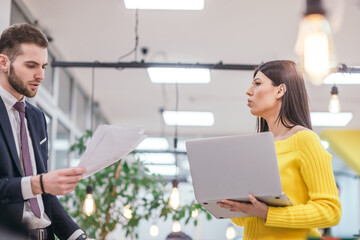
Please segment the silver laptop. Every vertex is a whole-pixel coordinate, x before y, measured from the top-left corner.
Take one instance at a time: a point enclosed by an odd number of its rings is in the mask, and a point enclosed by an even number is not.
[[[225,218],[237,218],[250,216],[241,212],[232,212],[227,209],[219,207],[216,203],[224,199],[229,199],[244,202],[249,202],[248,196],[251,192],[257,199],[271,206],[288,206],[293,204],[289,198],[283,193],[281,183],[275,150],[273,134],[269,132],[260,133],[245,135],[190,140],[186,142],[186,147],[194,189],[195,197],[198,202],[215,217],[220,219]]]

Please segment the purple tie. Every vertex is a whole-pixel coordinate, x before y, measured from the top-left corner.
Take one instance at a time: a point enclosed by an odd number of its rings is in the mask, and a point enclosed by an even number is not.
[[[33,176],[33,172],[32,168],[28,141],[26,128],[25,123],[25,106],[24,102],[16,102],[13,107],[19,112],[20,116],[21,123],[20,130],[21,146],[22,156],[24,167],[25,175],[28,176]],[[40,218],[41,214],[38,202],[36,197],[34,198],[29,199],[30,205],[30,207],[32,211],[36,217]]]

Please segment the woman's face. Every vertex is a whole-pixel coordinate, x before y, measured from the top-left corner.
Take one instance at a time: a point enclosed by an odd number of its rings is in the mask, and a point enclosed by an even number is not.
[[[273,86],[271,80],[265,75],[260,71],[258,71],[255,77],[252,82],[252,86],[248,89],[246,93],[249,97],[248,98],[248,105],[252,114],[259,117],[267,118],[270,115],[268,114],[277,116],[279,110],[281,105],[281,101],[279,101],[279,94],[280,86]]]

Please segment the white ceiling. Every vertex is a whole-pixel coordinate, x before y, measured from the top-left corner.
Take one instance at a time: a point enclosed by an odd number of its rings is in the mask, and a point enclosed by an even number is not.
[[[139,60],[143,59],[150,62],[216,63],[221,60],[225,64],[257,64],[263,61],[278,59],[296,60],[294,49],[299,23],[305,8],[305,0],[261,0],[244,1],[240,0],[206,0],[204,11],[167,11],[139,10],[139,47],[149,47],[148,56],[142,56],[140,49],[137,55]],[[25,0],[25,5],[53,39],[52,44],[63,54],[63,61],[101,61],[116,62],[118,58],[133,49],[135,44],[135,10],[126,10],[122,0],[61,0]],[[166,110],[175,110],[175,85],[164,86],[151,84],[145,69],[96,69],[95,98],[100,105],[111,124],[144,126],[148,135],[157,136],[164,134],[169,136],[173,135],[173,127],[165,127],[163,133],[159,109],[164,106]],[[255,131],[255,119],[248,111],[245,92],[250,85],[252,78],[252,72],[244,71],[235,71],[213,70],[211,74],[212,80],[210,84],[200,85],[179,85],[180,101],[179,110],[196,111],[213,111],[215,116],[215,125],[211,127],[179,127],[179,138],[232,134]],[[325,0],[328,15],[335,30],[334,39],[339,62],[349,65],[360,65],[360,0]],[[360,128],[360,85],[347,86],[341,85],[338,89],[343,111],[354,112],[354,118],[346,128]],[[307,82],[311,105],[311,111],[327,111],[331,85],[316,87]],[[69,69],[80,81],[85,90],[90,94],[91,82],[91,69],[73,69]],[[134,54],[121,61],[134,61]]]

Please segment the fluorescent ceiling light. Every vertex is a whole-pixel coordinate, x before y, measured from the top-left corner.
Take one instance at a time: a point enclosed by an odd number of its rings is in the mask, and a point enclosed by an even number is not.
[[[172,126],[176,125],[181,126],[210,126],[214,125],[214,116],[212,112],[201,112],[179,111],[177,112],[173,111],[164,111],[163,114],[164,119],[166,124]]]
[[[156,83],[190,83],[188,84],[194,83],[198,84],[199,83],[209,83],[210,81],[210,71],[209,69],[199,68],[149,68],[147,69],[151,82]]]
[[[185,145],[186,141],[184,140],[180,140],[179,142],[178,140],[177,146],[177,150],[180,151],[186,151],[186,143]]]
[[[337,126],[339,127],[348,125],[348,124],[351,120],[353,118],[353,114],[350,112],[331,113],[327,112],[311,112],[311,121],[313,126]]]
[[[329,147],[329,142],[324,140],[321,140],[321,143],[323,147],[327,150]]]
[[[343,84],[360,84],[360,74],[358,73],[342,73],[336,72],[338,73],[333,73],[329,75],[324,79],[323,83],[326,84],[334,84],[338,85]]]
[[[177,167],[174,165],[145,165],[145,167],[149,169],[150,174],[157,174],[171,176],[175,176],[176,174]]]
[[[141,142],[136,149],[139,150],[165,150],[169,149],[169,145],[168,141],[164,138],[147,138]]]
[[[141,161],[142,161],[146,164],[175,164],[175,158],[173,154],[169,153],[139,153],[141,154],[137,154],[137,155]]]
[[[148,9],[167,10],[203,10],[204,8],[204,0],[124,0],[126,8],[129,9]]]

